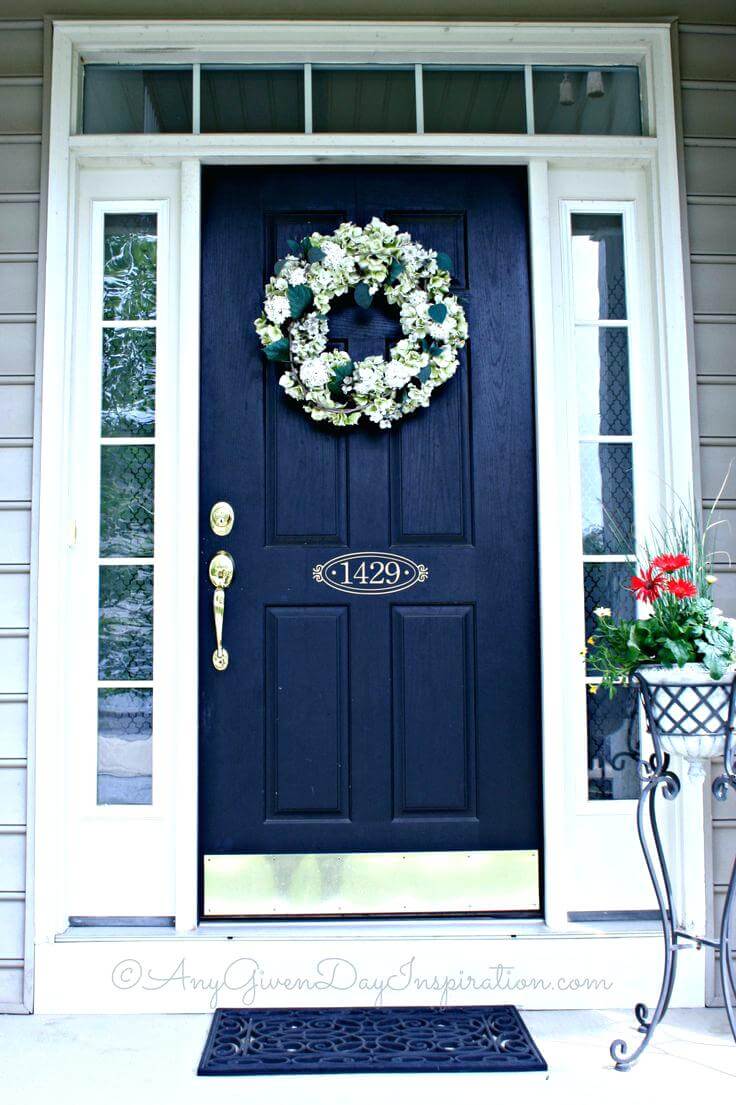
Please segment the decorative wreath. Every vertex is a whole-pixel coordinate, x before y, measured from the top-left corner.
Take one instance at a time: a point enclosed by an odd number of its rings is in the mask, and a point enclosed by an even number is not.
[[[432,391],[456,373],[459,352],[467,338],[467,318],[456,297],[448,294],[451,280],[449,257],[414,242],[408,233],[374,218],[364,228],[349,222],[342,223],[330,236],[315,232],[299,241],[288,240],[289,254],[275,265],[274,274],[266,286],[263,312],[254,324],[268,360],[288,364],[279,382],[288,395],[301,402],[312,418],[341,426],[356,424],[364,415],[383,429],[418,407],[428,407]],[[328,351],[328,314],[332,301],[351,290],[359,307],[369,308],[375,295],[382,291],[388,303],[398,307],[403,338],[391,346],[388,359],[376,354],[354,362],[346,350]]]

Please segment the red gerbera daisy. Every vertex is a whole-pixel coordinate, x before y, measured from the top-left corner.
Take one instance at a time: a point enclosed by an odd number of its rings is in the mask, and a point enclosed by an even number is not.
[[[641,572],[641,576],[632,576],[630,589],[641,601],[652,603],[664,592],[666,582],[662,573],[654,573],[653,566]]]
[[[662,554],[656,557],[652,562],[652,567],[669,574],[690,565],[690,557],[682,552],[675,554]]]
[[[697,594],[697,588],[691,581],[683,580],[668,580],[666,584],[667,590],[678,599],[694,598]]]

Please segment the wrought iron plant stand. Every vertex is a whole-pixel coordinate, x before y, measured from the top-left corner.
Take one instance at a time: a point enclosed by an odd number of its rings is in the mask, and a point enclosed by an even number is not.
[[[736,692],[736,673],[731,673],[719,683],[700,675],[700,682],[677,682],[677,670],[669,671],[667,680],[658,682],[643,668],[632,676],[639,689],[655,751],[647,761],[640,752],[638,763],[641,786],[637,807],[637,830],[648,871],[656,894],[664,939],[664,964],[660,992],[653,1014],[643,1002],[636,1005],[634,1014],[644,1038],[630,1054],[625,1040],[616,1039],[609,1049],[617,1070],[628,1070],[637,1062],[651,1042],[655,1031],[668,1009],[674,985],[679,951],[691,946],[715,948],[720,954],[720,974],[726,1010],[731,1030],[736,1042],[736,1015],[734,1008],[736,981],[731,934],[736,888],[736,860],[732,868],[718,939],[696,936],[678,927],[674,910],[672,884],[657,818],[657,791],[669,802],[677,798],[681,788],[680,778],[670,769],[670,752],[682,753],[690,762],[690,773],[694,778],[703,777],[702,760],[724,753],[724,769],[712,784],[714,798],[725,802],[730,787],[736,795],[736,744],[733,727]],[[645,824],[647,816],[654,848],[649,844]]]

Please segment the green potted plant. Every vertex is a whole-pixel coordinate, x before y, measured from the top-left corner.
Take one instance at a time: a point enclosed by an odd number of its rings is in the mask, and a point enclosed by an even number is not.
[[[627,587],[642,604],[640,616],[633,619],[615,618],[607,607],[595,609],[596,625],[587,655],[589,666],[602,677],[600,685],[612,696],[620,685],[636,681],[643,691],[649,718],[654,718],[662,751],[682,755],[690,764],[690,776],[703,777],[702,759],[724,754],[725,734],[732,722],[732,697],[736,660],[736,620],[725,616],[710,597],[715,578],[711,573],[711,557],[706,554],[704,539],[691,513],[684,524],[658,536],[661,551],[647,551],[646,561],[636,568]],[[600,686],[593,684],[590,689],[595,693]]]

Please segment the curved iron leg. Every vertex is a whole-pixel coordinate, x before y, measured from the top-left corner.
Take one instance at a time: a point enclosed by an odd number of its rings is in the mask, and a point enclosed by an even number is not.
[[[629,1056],[626,1041],[617,1038],[611,1045],[610,1052],[617,1070],[627,1070],[637,1062],[651,1041],[654,1032],[668,1008],[676,975],[676,961],[675,938],[671,883],[656,818],[655,798],[658,787],[663,786],[668,797],[675,797],[679,789],[679,784],[674,776],[659,768],[643,787],[637,806],[637,830],[649,875],[656,895],[660,913],[664,943],[664,961],[662,981],[657,1004],[650,1021],[646,1006],[639,1004],[634,1011],[645,1038]],[[647,840],[644,822],[644,808],[647,807],[659,868],[658,872]]]
[[[720,974],[725,1006],[732,1034],[736,1042],[736,1013],[734,1009],[733,1000],[736,993],[736,972],[733,961],[733,948],[731,940],[731,932],[733,920],[734,903],[736,899],[736,860],[732,868],[721,925],[719,945],[720,963]]]

